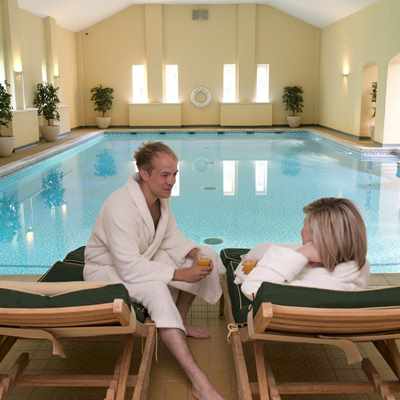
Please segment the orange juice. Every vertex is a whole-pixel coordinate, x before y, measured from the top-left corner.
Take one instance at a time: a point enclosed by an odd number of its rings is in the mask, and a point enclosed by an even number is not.
[[[249,274],[255,266],[256,266],[257,262],[256,260],[245,260],[242,265],[242,270],[244,274]]]
[[[209,268],[211,264],[211,259],[207,257],[199,257],[198,261],[198,265],[203,268]]]

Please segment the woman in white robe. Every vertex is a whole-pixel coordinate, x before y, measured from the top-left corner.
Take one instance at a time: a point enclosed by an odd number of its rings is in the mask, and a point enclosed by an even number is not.
[[[348,199],[324,198],[307,205],[304,210],[306,215],[303,228],[301,233],[303,244],[299,246],[264,244],[258,245],[246,255],[237,269],[235,282],[241,285],[241,289],[244,295],[252,300],[263,282],[269,282],[300,286],[313,287],[335,290],[357,291],[367,288],[369,271],[369,266],[366,260],[367,243],[365,226],[361,216],[355,206]],[[256,266],[250,270],[245,264],[250,260]]]

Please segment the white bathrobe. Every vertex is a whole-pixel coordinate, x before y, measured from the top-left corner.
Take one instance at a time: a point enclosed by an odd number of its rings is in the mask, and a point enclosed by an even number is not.
[[[367,288],[368,283],[369,267],[368,262],[360,269],[355,261],[351,261],[338,264],[332,272],[323,267],[309,266],[307,258],[295,250],[299,246],[264,244],[258,246],[247,254],[244,259],[251,259],[258,260],[256,267],[247,275],[243,273],[241,263],[237,269],[235,283],[241,284],[241,289],[244,295],[252,300],[263,282],[271,282],[298,286],[313,287],[325,289],[353,291],[360,290]]]
[[[200,282],[192,283],[172,281],[175,269],[191,266],[192,261],[184,258],[190,250],[198,246],[183,235],[177,227],[174,217],[170,211],[168,201],[161,198],[161,216],[156,229],[141,188],[134,178],[130,178],[127,184],[110,195],[103,205],[85,251],[84,279],[88,281],[107,281],[124,283],[132,299],[144,305],[157,327],[177,328],[185,330],[170,289],[171,286],[199,296],[209,303],[216,303],[221,295],[221,290],[218,273],[221,261],[214,251],[207,247],[200,247],[202,253],[210,257],[214,264],[214,270]]]

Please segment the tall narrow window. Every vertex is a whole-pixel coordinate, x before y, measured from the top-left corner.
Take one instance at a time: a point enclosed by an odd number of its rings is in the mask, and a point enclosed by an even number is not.
[[[165,79],[165,84],[164,101],[167,103],[175,103],[179,102],[179,80],[178,65],[174,64],[165,65],[164,77]]]
[[[148,101],[147,83],[145,65],[132,65],[132,97],[133,103],[147,103]]]
[[[269,102],[269,64],[257,64],[256,87],[256,102]]]
[[[45,61],[43,61],[42,64],[42,82],[47,83],[47,66]]]
[[[236,100],[236,65],[234,64],[224,64],[223,73],[223,102],[235,102]]]
[[[256,195],[267,195],[267,177],[268,161],[266,160],[260,160],[258,161],[254,161],[255,173],[255,187]]]
[[[234,196],[235,194],[236,182],[236,161],[232,160],[224,160],[223,163],[223,190],[224,196]]]

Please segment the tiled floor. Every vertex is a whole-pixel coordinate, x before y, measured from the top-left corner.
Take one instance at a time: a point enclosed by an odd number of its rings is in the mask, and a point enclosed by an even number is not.
[[[365,378],[359,364],[348,366],[341,351],[331,347],[316,345],[292,345],[276,343],[268,343],[265,352],[273,367],[278,380],[319,380],[346,381]],[[4,373],[15,361],[18,354],[22,351],[31,352],[31,361],[27,371],[31,373],[53,373],[57,371],[78,371],[82,373],[111,373],[119,345],[117,340],[72,341],[66,344],[67,359],[63,359],[51,356],[51,347],[49,343],[19,340],[0,365],[0,373]],[[218,306],[211,306],[198,302],[192,307],[191,320],[194,325],[208,326],[212,338],[204,340],[189,339],[190,347],[197,361],[226,400],[237,399],[235,383],[235,375],[230,344],[226,340],[226,322],[218,317]],[[186,400],[193,399],[190,384],[174,360],[162,344],[158,345],[158,361],[154,361],[151,378],[150,400]],[[91,400],[103,398],[105,391],[101,389],[79,389],[41,388],[17,388],[11,393],[10,400],[68,400]],[[363,350],[372,360],[384,378],[394,379],[393,375],[382,359],[371,345],[364,345]],[[383,274],[371,276],[371,286],[376,287],[399,284],[400,274]],[[329,396],[324,398],[333,400],[352,399],[369,400],[378,399],[377,395],[358,395],[354,396]],[[255,374],[250,345],[244,349],[250,366],[249,370],[250,376],[254,379]],[[141,354],[141,343],[137,340],[134,354]],[[320,396],[300,396],[295,399],[320,399]],[[138,369],[136,361],[132,369]]]

